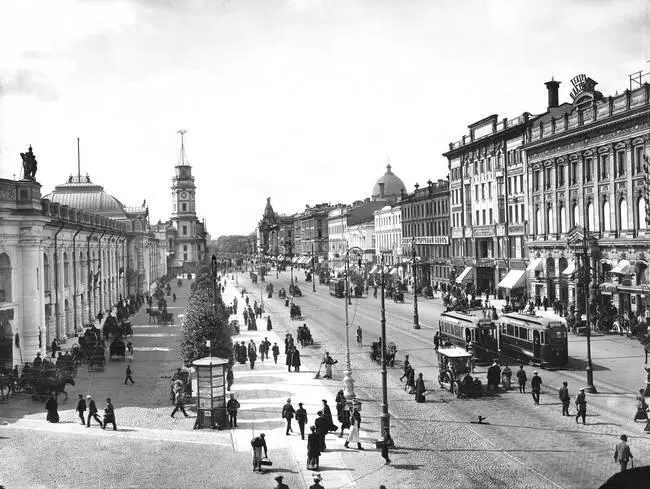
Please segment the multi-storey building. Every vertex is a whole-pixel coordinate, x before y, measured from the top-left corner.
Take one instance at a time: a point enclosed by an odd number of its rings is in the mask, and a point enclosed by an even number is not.
[[[599,285],[603,300],[612,300],[619,311],[636,311],[645,306],[642,302],[650,289],[648,268],[650,237],[646,216],[647,200],[643,163],[650,153],[650,85],[646,83],[613,96],[605,97],[595,89],[596,82],[584,74],[572,79],[571,103],[558,105],[558,82],[547,84],[549,91],[549,111],[532,122],[525,147],[527,159],[529,242],[531,278],[529,285],[529,294],[574,305],[584,311],[584,297],[580,286],[581,268],[585,264],[582,242],[569,244],[566,237],[587,235],[587,256],[593,292],[597,292]]]
[[[205,253],[207,245],[205,223],[199,220],[196,213],[196,191],[195,180],[192,174],[192,168],[186,157],[183,139],[181,139],[181,146],[179,160],[176,166],[171,188],[172,192],[173,210],[171,217],[171,225],[168,229],[168,245],[170,252],[170,269],[190,271],[194,271],[196,263],[200,261]]]
[[[341,272],[344,267],[344,258],[347,247],[347,214],[348,206],[342,204],[338,204],[331,209],[328,214],[328,260],[330,264],[330,269],[334,272]]]
[[[402,262],[402,235],[401,212],[401,203],[389,204],[374,213],[375,238],[376,248],[376,263],[380,263],[381,259],[380,256],[383,252],[385,265],[393,267]]]
[[[403,255],[406,259],[406,272],[413,277],[413,245],[415,249],[418,286],[437,286],[445,289],[449,279],[449,185],[447,181],[439,180],[435,183],[429,180],[427,187],[420,188],[417,183],[412,194],[402,196],[401,205],[402,239]]]
[[[301,225],[302,255],[310,256],[314,255],[314,264],[318,267],[321,263],[324,268],[327,267],[329,246],[328,243],[328,217],[329,213],[332,208],[331,204],[323,203],[311,207],[307,206],[301,217]],[[305,264],[311,264],[311,260],[303,260]]]
[[[526,184],[523,173],[524,161],[520,151],[524,141],[529,114],[525,113],[513,119],[498,119],[497,115],[492,115],[470,125],[468,134],[459,141],[449,145],[449,151],[444,154],[449,160],[450,189],[451,253],[453,281],[457,284],[472,282],[476,290],[493,292],[500,283],[502,287],[510,289],[524,287],[526,261],[525,242],[526,227],[525,223],[526,207],[522,192]]]

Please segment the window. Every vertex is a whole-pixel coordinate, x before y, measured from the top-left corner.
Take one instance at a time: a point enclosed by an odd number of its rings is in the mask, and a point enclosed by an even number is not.
[[[483,174],[484,172],[484,160],[480,160],[480,173]]]
[[[187,226],[185,225],[182,226],[183,234],[183,235],[187,235]]]
[[[493,224],[493,210],[491,209],[489,209],[489,224]]]
[[[513,206],[509,206],[509,222],[512,223],[513,221]],[[516,209],[516,206],[515,207]]]
[[[0,255],[0,303],[5,302],[12,302],[12,287],[11,264],[9,257],[5,252]]]
[[[545,176],[544,174],[545,182],[545,189],[548,190],[551,188],[551,168],[549,167],[545,169]]]
[[[44,290],[45,294],[51,293],[50,292],[51,288],[50,287],[50,269],[48,256],[45,253],[43,257],[44,258],[43,273],[44,286]]]
[[[518,213],[519,208],[516,204],[514,207],[514,209],[515,217],[514,222],[519,222],[519,211]]]
[[[492,192],[491,190],[492,184],[490,183],[487,184],[488,192],[488,198],[492,198]]]
[[[564,165],[560,165],[559,167],[558,165],[558,186],[560,187],[564,186],[564,174],[565,172],[564,167],[565,169]]]
[[[555,232],[555,227],[553,217],[553,209],[548,207],[547,212],[547,221],[546,228],[548,231],[548,233],[552,233],[551,234]]]
[[[536,234],[542,234],[542,219],[541,210],[537,207],[535,214]]]
[[[603,219],[601,227],[602,232],[603,231],[607,231],[611,230],[610,213],[610,206],[608,201],[605,201],[602,206]]]
[[[528,340],[528,331],[526,328],[520,327],[518,332],[519,333],[518,336],[520,339]]]
[[[188,259],[188,254],[186,253],[184,253],[184,261],[187,261]]]
[[[186,252],[187,252],[187,245],[183,245],[183,251]]]
[[[602,155],[600,158],[600,171],[601,179],[607,179],[609,176],[609,156],[607,155]]]
[[[578,183],[578,160],[573,160],[571,163],[571,184],[574,185]]]
[[[485,198],[485,183],[482,183],[481,186],[481,199],[484,200]]]
[[[559,216],[558,227],[559,225],[558,231],[559,233],[563,233],[567,231],[566,214],[566,209],[564,205],[565,204],[561,204],[559,210]]]
[[[187,211],[187,205],[186,203],[182,203],[182,211],[185,212]]]
[[[646,212],[646,203],[644,198],[640,197],[637,202],[637,211],[638,209],[637,216],[638,221],[637,223],[637,227],[639,230],[643,230],[647,229]]]
[[[585,160],[584,166],[585,176],[585,181],[587,182],[591,182],[592,180],[592,174],[593,160],[592,158],[588,158],[586,159]]]
[[[521,221],[523,221],[525,219],[524,204],[520,204],[520,210],[521,208],[520,217]]]
[[[642,172],[643,168],[643,148],[642,146],[638,146],[634,148],[635,156],[634,167],[637,174]]]
[[[486,223],[486,211],[484,208],[482,211],[482,224],[485,225]]]
[[[539,191],[540,189],[540,172],[539,170],[534,172],[534,189],[535,191]]]
[[[524,191],[523,174],[519,176],[519,193],[523,193]]]
[[[478,162],[475,161],[473,165],[474,175],[477,175],[478,173]]]
[[[68,254],[64,252],[63,256],[64,266],[63,270],[64,274],[64,285],[65,287],[69,286],[69,277],[70,273],[69,272],[70,266]]]
[[[480,218],[479,220],[480,215],[478,210],[476,210],[476,225],[479,225],[480,223]],[[471,223],[470,224],[471,226]]]
[[[594,209],[593,202],[589,202],[587,206],[587,230],[594,230]]]
[[[573,206],[573,226],[578,226],[580,225],[579,212],[579,207],[577,203],[576,202]]]
[[[170,250],[173,246],[173,242],[171,238],[167,241],[169,241],[168,247]]]
[[[487,162],[487,171],[489,171],[491,170],[492,162],[492,157],[488,157]]]
[[[619,151],[616,153],[617,167],[617,176],[620,177],[625,176],[626,170],[626,153],[623,149],[623,151]]]
[[[628,230],[628,211],[627,204],[625,199],[621,199],[619,203],[619,212],[617,226],[618,230]]]

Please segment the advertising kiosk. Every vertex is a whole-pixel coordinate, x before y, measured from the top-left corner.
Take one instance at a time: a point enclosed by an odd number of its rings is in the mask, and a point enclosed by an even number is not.
[[[227,418],[226,409],[226,392],[225,373],[228,363],[227,359],[216,357],[205,357],[193,362],[193,367],[195,368],[197,380],[197,420],[194,428],[214,428],[218,426],[225,426]]]

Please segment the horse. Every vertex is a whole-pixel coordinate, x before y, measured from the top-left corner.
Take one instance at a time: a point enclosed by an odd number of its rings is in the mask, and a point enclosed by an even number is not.
[[[35,392],[40,393],[46,393],[50,395],[54,394],[57,398],[60,393],[65,394],[65,400],[69,399],[64,387],[68,384],[75,386],[75,382],[72,376],[59,372],[54,378],[50,377],[40,377],[31,381]]]
[[[0,375],[0,394],[3,400],[11,394],[15,393],[15,384],[14,379],[12,375],[6,375],[2,374],[4,375]],[[5,388],[7,391],[7,395],[5,396],[4,392]]]

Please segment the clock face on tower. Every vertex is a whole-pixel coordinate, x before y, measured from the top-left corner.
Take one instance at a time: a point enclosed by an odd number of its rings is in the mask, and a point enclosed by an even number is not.
[[[186,194],[188,193],[183,191],[183,192],[180,193],[180,197],[183,199],[186,199],[188,194]]]

